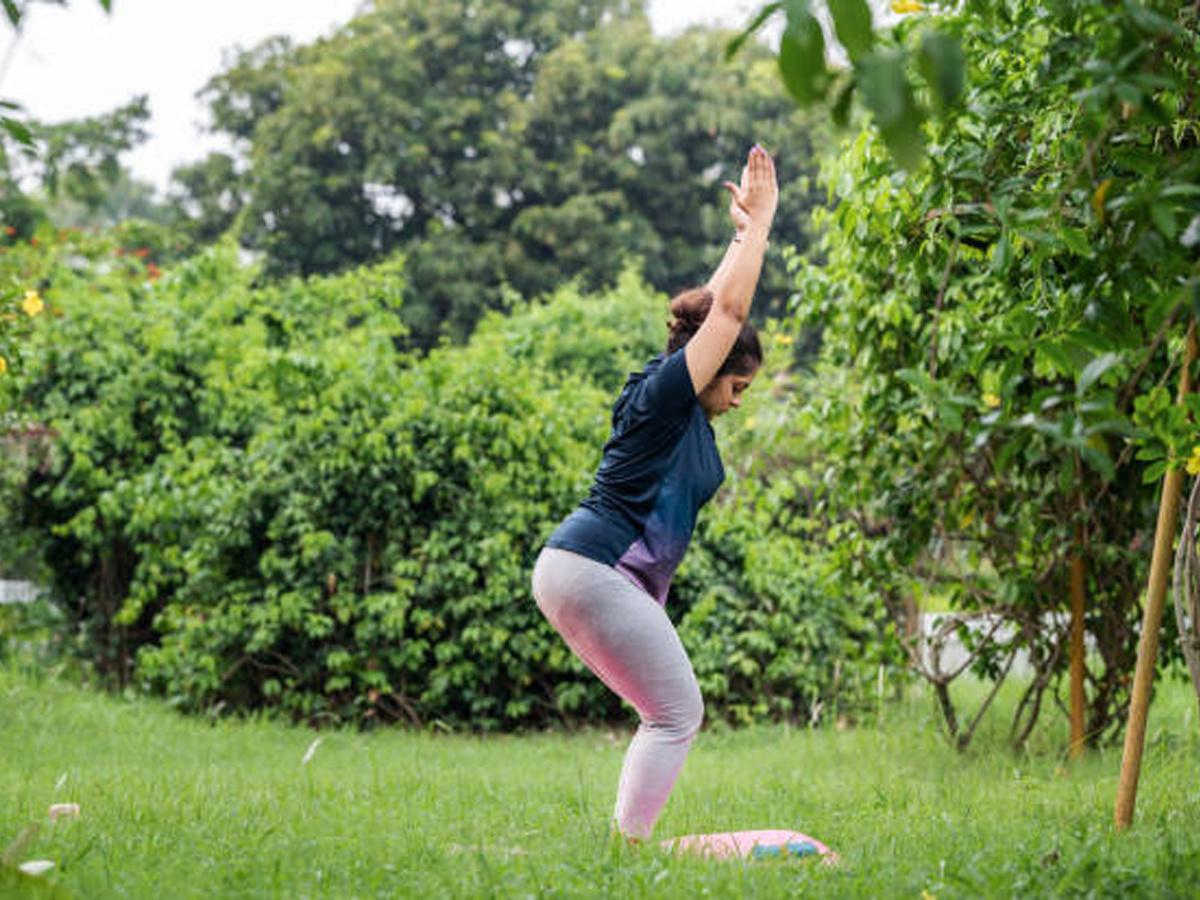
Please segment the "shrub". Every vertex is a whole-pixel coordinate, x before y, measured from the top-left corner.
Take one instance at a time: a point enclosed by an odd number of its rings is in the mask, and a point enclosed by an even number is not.
[[[23,397],[55,437],[37,466],[20,467],[8,484],[21,530],[44,532],[42,559],[78,649],[115,685],[133,682],[193,711],[276,709],[306,721],[443,723],[487,730],[623,716],[620,702],[579,663],[540,615],[530,593],[529,573],[545,537],[584,495],[608,432],[610,404],[625,375],[661,349],[666,303],[629,273],[603,298],[564,289],[544,304],[515,303],[512,315],[488,318],[465,347],[442,347],[419,359],[398,353],[401,263],[393,262],[343,275],[260,288],[227,247],[191,259],[152,283],[96,294],[81,283],[60,290],[65,315],[53,341],[32,344]],[[812,717],[814,705],[854,696],[876,657],[863,648],[872,623],[832,593],[830,578],[808,565],[795,537],[765,529],[753,478],[733,478],[735,496],[708,512],[670,606],[693,650],[712,716],[733,722]],[[740,454],[765,438],[750,423],[728,435]]]

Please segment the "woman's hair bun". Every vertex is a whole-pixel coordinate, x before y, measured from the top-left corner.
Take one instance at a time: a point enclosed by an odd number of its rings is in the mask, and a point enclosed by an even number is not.
[[[668,324],[669,331],[668,352],[672,352],[685,344],[698,330],[709,313],[714,299],[711,290],[705,287],[689,289],[677,295],[670,301],[670,311],[673,318]]]
[[[711,310],[714,300],[713,292],[706,287],[689,289],[677,295],[670,302],[670,311],[673,318],[668,324],[669,333],[666,351],[669,355],[687,344],[700,328]],[[763,352],[756,328],[751,322],[745,321],[734,344],[730,350],[717,374],[722,375],[732,372],[744,374],[753,373],[763,362]]]

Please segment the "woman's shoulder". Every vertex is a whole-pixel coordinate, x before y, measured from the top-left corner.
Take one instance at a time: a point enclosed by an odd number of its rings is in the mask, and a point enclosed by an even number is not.
[[[613,406],[613,422],[616,426],[625,416],[628,411],[639,409],[646,414],[656,414],[664,404],[674,407],[673,395],[679,395],[680,401],[691,401],[693,397],[683,347],[669,354],[663,353],[648,361],[640,371],[630,373]]]

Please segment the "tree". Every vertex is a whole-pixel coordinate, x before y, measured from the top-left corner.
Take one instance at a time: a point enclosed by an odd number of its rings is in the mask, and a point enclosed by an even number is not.
[[[707,277],[727,232],[719,181],[737,177],[737,162],[755,140],[781,148],[796,171],[808,164],[803,122],[774,80],[764,52],[723,66],[720,55],[726,37],[698,29],[668,42],[653,38],[639,4],[611,2],[588,5],[552,0],[497,5],[464,0],[432,6],[409,0],[385,0],[327,40],[301,49],[276,40],[240,55],[207,89],[215,128],[234,137],[247,155],[246,172],[235,187],[247,197],[236,226],[244,244],[265,252],[270,272],[330,272],[405,249],[412,295],[404,313],[417,343],[426,347],[440,335],[464,336],[484,309],[503,305],[504,284],[530,296],[573,277],[590,287],[611,283],[626,256],[641,256],[653,285],[670,291]],[[811,201],[802,189],[785,191],[779,243],[803,243],[802,212]],[[781,279],[767,288],[780,297],[786,290]]]
[[[168,192],[168,203],[174,218],[198,244],[212,244],[233,226],[246,201],[242,178],[233,157],[226,153],[212,152],[201,161],[175,168],[171,174],[171,186]]]
[[[76,228],[103,228],[134,220],[163,225],[167,225],[175,219],[171,209],[159,201],[154,185],[136,178],[125,167],[120,167],[113,178],[93,182],[84,201],[62,193],[47,199],[46,214],[50,222],[59,227]]]
[[[922,127],[932,152],[908,173],[897,172],[874,127],[866,126],[827,163],[824,175],[841,202],[821,216],[823,260],[802,266],[797,284],[799,317],[825,327],[824,361],[844,372],[815,386],[827,420],[819,453],[826,474],[812,506],[839,529],[834,552],[848,572],[903,617],[906,598],[929,593],[947,597],[963,618],[999,617],[1004,629],[963,632],[977,653],[974,670],[1000,684],[1018,648],[1026,650],[1035,670],[1013,718],[1013,741],[1023,743],[1064,674],[1069,560],[1084,559],[1090,606],[1085,621],[1099,659],[1088,666],[1087,740],[1095,744],[1114,736],[1128,700],[1139,606],[1155,512],[1153,482],[1192,453],[1200,399],[1174,407],[1165,385],[1182,361],[1182,320],[1200,310],[1200,113],[1195,96],[1197,12],[1171,4],[1109,6],[1062,0],[1050,4],[975,2],[944,25],[960,31],[969,70],[961,108]],[[949,697],[947,673],[929,672],[955,740],[964,747],[974,726],[960,720]],[[896,38],[919,46],[921,31],[909,28]]]
[[[649,282],[669,293],[706,279],[722,253],[729,230],[721,181],[737,180],[746,151],[757,141],[775,150],[786,176],[774,240],[777,248],[767,269],[755,312],[759,317],[782,311],[787,290],[780,246],[805,246],[807,211],[817,202],[801,180],[810,167],[806,119],[789,108],[788,98],[778,89],[766,53],[750,53],[735,66],[721,62],[726,33],[697,28],[671,40],[655,39],[645,18],[611,23],[557,48],[543,63],[532,95],[518,119],[526,161],[522,163],[521,202],[511,230],[516,239],[507,273],[522,292],[535,295],[565,275],[595,286],[607,282],[626,256],[642,257]]]
[[[0,176],[11,188],[0,202],[0,216],[23,236],[30,237],[38,223],[52,219],[56,225],[81,224],[85,222],[117,222],[123,215],[136,211],[147,213],[148,219],[162,216],[148,186],[138,186],[121,164],[119,158],[146,139],[145,125],[150,115],[145,94],[110,112],[51,125],[28,119],[24,125],[30,144],[0,137]],[[51,208],[56,206],[60,216],[50,216]],[[32,192],[21,185],[33,184]]]

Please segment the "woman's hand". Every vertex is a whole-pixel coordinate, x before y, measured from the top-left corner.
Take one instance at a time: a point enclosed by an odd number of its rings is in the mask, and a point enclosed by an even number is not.
[[[713,297],[711,308],[696,333],[687,343],[684,351],[688,370],[695,393],[699,394],[709,386],[724,364],[748,317],[767,247],[767,238],[778,204],[778,190],[773,160],[764,149],[756,144],[749,153],[739,184],[723,183],[731,195],[730,214],[738,231],[708,285]]]
[[[778,191],[773,160],[761,146],[757,144],[749,152],[747,162],[743,169],[740,184],[736,185],[727,181],[723,185],[731,194],[730,215],[736,229],[740,234],[753,229],[764,233],[769,231],[778,204]]]

